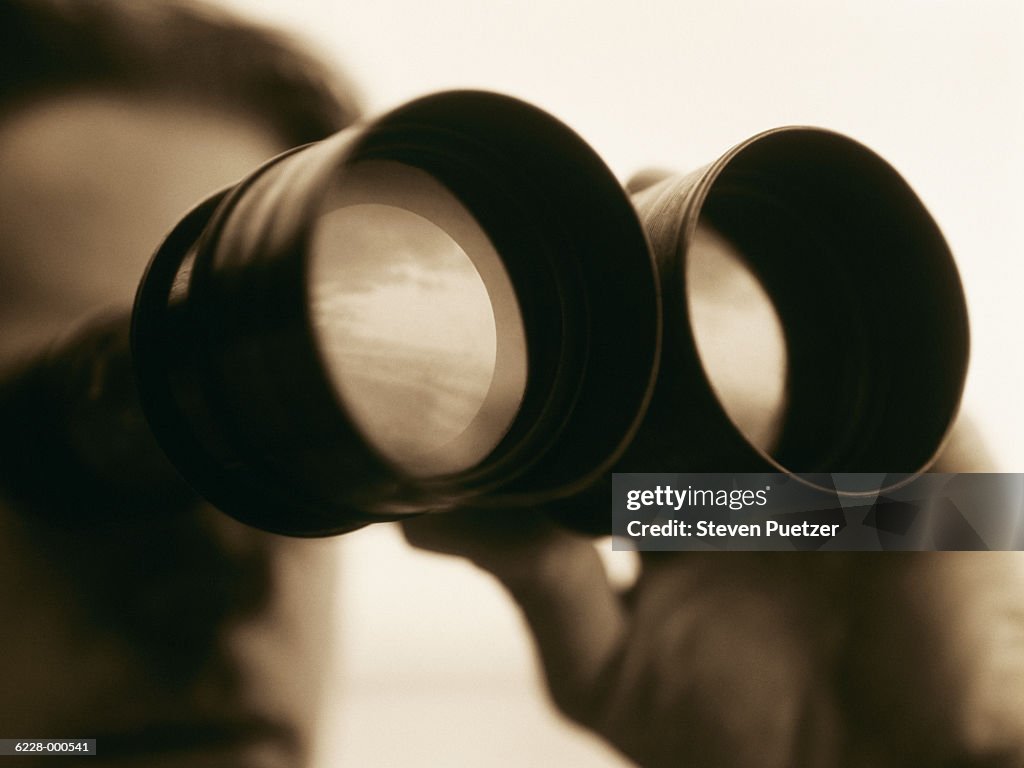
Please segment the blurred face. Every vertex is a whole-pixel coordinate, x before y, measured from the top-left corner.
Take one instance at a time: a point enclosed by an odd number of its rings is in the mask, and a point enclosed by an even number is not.
[[[293,540],[252,530],[203,505],[168,512],[143,509],[115,520],[88,521],[89,508],[75,526],[47,520],[29,505],[17,508],[0,498],[0,681],[0,734],[7,738],[96,738],[95,766],[243,766],[250,768],[303,765],[315,723],[328,649],[334,552],[331,541]],[[253,121],[182,104],[96,93],[44,100],[0,122],[0,314],[3,324],[0,358],[36,348],[90,312],[112,304],[128,307],[149,253],[188,207],[285,148]]]

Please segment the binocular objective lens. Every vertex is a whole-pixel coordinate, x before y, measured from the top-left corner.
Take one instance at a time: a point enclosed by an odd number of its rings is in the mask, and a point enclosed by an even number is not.
[[[768,293],[737,248],[714,229],[700,223],[688,253],[686,275],[690,321],[695,343],[707,378],[728,417],[752,444],[769,454],[774,449],[780,434],[787,404],[788,357],[785,332],[777,311]]]
[[[330,194],[312,235],[309,283],[311,316],[321,356],[342,407],[369,445],[400,470],[417,477],[444,475],[469,469],[489,454],[499,443],[514,421],[524,394],[527,373],[525,335],[512,284],[493,245],[466,207],[442,184],[422,170],[396,162],[372,160],[352,165]]]

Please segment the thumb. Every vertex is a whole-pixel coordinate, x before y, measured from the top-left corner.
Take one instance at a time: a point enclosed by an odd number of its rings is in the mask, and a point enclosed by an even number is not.
[[[533,510],[489,511],[463,511],[425,516],[402,523],[407,540],[415,546],[467,558],[497,578],[519,606],[533,636],[552,698],[565,713],[582,723],[589,721],[598,702],[602,675],[622,645],[626,630],[626,619],[622,603],[608,581],[605,570],[591,540],[558,527],[541,513]]]

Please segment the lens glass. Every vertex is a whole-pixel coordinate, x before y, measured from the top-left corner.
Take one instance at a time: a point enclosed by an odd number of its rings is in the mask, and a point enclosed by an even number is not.
[[[787,351],[784,331],[776,309],[764,288],[734,246],[709,226],[701,224],[688,251],[686,273],[690,319],[701,362],[718,399],[732,421],[752,444],[770,453],[778,440],[786,408]]]
[[[508,432],[522,400],[526,381],[526,353],[523,326],[513,288],[499,256],[471,214],[449,190],[423,171],[394,162],[370,161],[345,169],[313,233],[310,267],[311,315],[324,362],[345,413],[375,451],[400,470],[415,476],[443,475],[468,469],[486,457]]]

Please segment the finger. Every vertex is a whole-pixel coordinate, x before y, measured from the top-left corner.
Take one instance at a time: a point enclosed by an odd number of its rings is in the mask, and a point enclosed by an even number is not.
[[[563,530],[538,511],[493,512],[489,511],[456,512],[418,518],[403,524],[407,540],[419,547],[466,557],[496,577],[520,607],[534,639],[552,697],[562,710],[582,723],[590,720],[599,697],[597,689],[603,673],[622,645],[626,630],[626,620],[620,599],[609,583],[602,563],[591,540]]]

